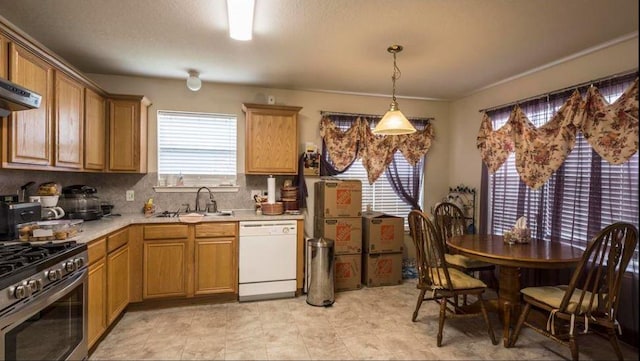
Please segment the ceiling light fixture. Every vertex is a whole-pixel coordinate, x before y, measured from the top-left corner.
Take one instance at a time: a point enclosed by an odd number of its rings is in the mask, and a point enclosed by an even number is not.
[[[392,45],[386,50],[393,55],[393,60],[394,58],[392,80],[393,86],[392,101],[390,105],[390,109],[386,113],[381,120],[376,126],[373,131],[374,134],[385,135],[397,135],[414,133],[416,130],[402,113],[399,109],[396,101],[395,90],[396,92],[395,81],[400,78],[401,73],[396,64],[396,54],[402,51],[403,47],[400,45]]]
[[[189,75],[186,81],[186,85],[189,90],[194,91],[198,91],[201,87],[202,83],[200,78],[199,77],[199,73],[195,71],[191,70],[190,72],[189,70]]]
[[[227,0],[227,5],[229,28],[229,34],[232,39],[244,41],[251,40],[252,36],[253,19],[254,15],[255,0]]]

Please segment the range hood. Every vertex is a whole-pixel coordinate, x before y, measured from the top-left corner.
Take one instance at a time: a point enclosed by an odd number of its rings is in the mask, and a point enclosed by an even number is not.
[[[41,101],[41,95],[20,86],[12,82],[2,78],[0,78],[0,117],[4,117],[10,114],[11,111],[18,111],[39,108]]]

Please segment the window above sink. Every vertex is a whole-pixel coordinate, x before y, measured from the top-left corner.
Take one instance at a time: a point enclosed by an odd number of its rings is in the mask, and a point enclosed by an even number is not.
[[[210,188],[215,192],[237,192],[237,116],[224,114],[184,112],[159,110],[157,114],[158,126],[158,179],[157,186],[153,188],[158,192],[196,192],[199,187],[206,186]]]

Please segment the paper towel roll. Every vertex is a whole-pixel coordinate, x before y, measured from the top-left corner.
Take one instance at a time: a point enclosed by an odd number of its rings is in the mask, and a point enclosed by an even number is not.
[[[269,176],[267,184],[267,203],[272,204],[274,204],[276,199],[275,195],[275,191],[276,187],[275,185],[276,181],[274,177],[270,176]]]

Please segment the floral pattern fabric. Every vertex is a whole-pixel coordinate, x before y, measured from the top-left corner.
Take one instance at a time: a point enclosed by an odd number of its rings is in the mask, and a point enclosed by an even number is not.
[[[581,125],[581,130],[585,138],[600,156],[612,164],[621,164],[629,160],[638,151],[638,79],[610,106],[595,87],[590,87],[587,95],[585,116]]]
[[[358,149],[358,143],[361,138],[361,127],[360,125],[362,121],[358,118],[349,129],[345,131],[341,131],[332,121],[325,117],[321,119],[320,126],[320,132],[321,136],[325,142],[329,156],[335,167],[338,171],[342,171],[354,161],[359,156]]]
[[[427,153],[431,146],[433,137],[433,127],[429,122],[423,130],[418,130],[411,134],[396,136],[397,140],[397,147],[401,152],[406,160],[413,166],[415,166],[423,156]]]
[[[365,119],[360,118],[346,131],[342,131],[329,119],[325,117],[321,120],[320,133],[326,145],[331,160],[339,171],[343,170],[357,158],[362,158],[362,163],[367,173],[369,183],[373,184],[387,168],[391,162],[396,151],[400,150],[404,157],[411,165],[415,165],[429,150],[434,136],[434,132],[431,124],[427,124],[424,129],[408,135],[395,135],[387,136],[374,134]]]
[[[554,115],[549,122],[538,128],[530,121],[519,107],[515,107],[515,115],[512,119],[513,123],[513,137],[516,151],[516,168],[522,181],[530,187],[536,189],[543,185],[562,164],[574,147],[576,138],[576,127],[573,122],[581,117],[584,109],[582,99],[579,92],[575,92]]]
[[[482,158],[491,173],[495,173],[505,162],[511,152],[515,150],[514,143],[511,134],[511,122],[506,122],[499,130],[493,131],[492,122],[486,113],[483,113],[480,130],[477,139],[477,148],[480,150]]]
[[[506,124],[494,132],[491,120],[484,112],[477,138],[477,147],[480,151],[483,160],[491,173],[497,171],[512,151],[516,153],[516,168],[522,181],[534,190],[543,185],[562,164],[574,146],[577,132],[581,131],[589,143],[602,158],[613,164],[623,164],[638,151],[638,78],[617,101],[610,106],[595,87],[590,87],[584,101],[577,89],[572,95],[553,116],[550,121],[537,129],[516,104]]]

